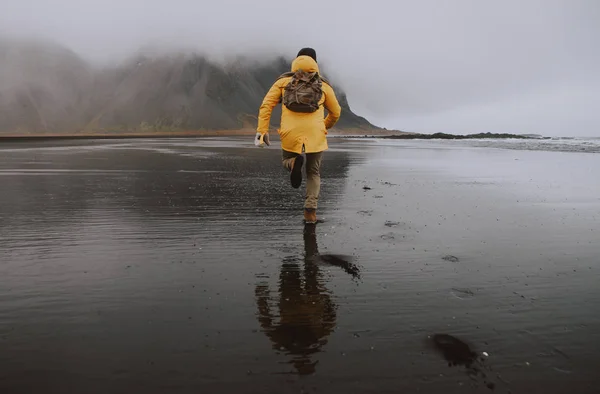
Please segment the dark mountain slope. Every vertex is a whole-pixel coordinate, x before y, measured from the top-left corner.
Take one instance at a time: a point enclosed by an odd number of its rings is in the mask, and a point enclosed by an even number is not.
[[[180,55],[153,57],[140,56],[114,68],[96,69],[68,50],[54,45],[31,43],[0,41],[0,62],[3,66],[0,72],[0,133],[9,134],[136,131],[161,132],[184,130],[230,130],[255,127],[257,112],[264,95],[277,76],[289,70],[290,64],[282,58],[259,64],[240,59],[223,66],[198,55]],[[344,112],[336,128],[343,129],[375,129],[373,125],[350,110],[346,96],[339,88],[334,86]],[[278,107],[273,113],[272,122],[275,126],[281,114]]]

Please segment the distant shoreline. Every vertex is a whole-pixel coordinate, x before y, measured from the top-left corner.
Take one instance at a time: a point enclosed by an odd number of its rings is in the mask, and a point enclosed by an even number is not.
[[[143,133],[138,132],[126,133],[119,133],[115,132],[109,133],[75,133],[53,134],[48,133],[30,134],[0,134],[0,143],[5,142],[41,141],[46,140],[93,140],[116,139],[137,139],[160,138],[191,138],[214,137],[251,136],[256,135],[256,130],[252,129],[242,129],[240,130],[189,131],[171,132]],[[390,131],[382,130],[370,131],[358,129],[331,130],[328,135],[332,137],[363,137],[367,135],[372,135],[377,137],[381,137],[401,134],[401,131],[389,130]],[[278,139],[278,135],[275,130],[271,130],[270,135],[272,139]]]
[[[223,130],[221,131],[180,132],[168,133],[108,133],[46,134],[0,135],[0,143],[5,142],[20,142],[54,140],[95,140],[118,139],[138,139],[161,138],[191,138],[214,137],[251,136],[257,132],[253,130]],[[334,138],[368,138],[413,140],[418,139],[423,139],[427,140],[436,139],[458,140],[471,139],[541,139],[541,136],[520,135],[514,134],[483,133],[464,135],[458,135],[442,133],[426,134],[420,134],[388,130],[371,133],[365,133],[365,130],[338,130],[329,132],[328,136]],[[272,139],[278,139],[276,132],[271,131]]]
[[[541,139],[544,137],[540,136],[523,135],[504,133],[482,133],[463,135],[458,135],[442,133],[435,133],[433,134],[409,134],[393,135],[375,136],[369,138],[396,139],[405,139],[409,140],[420,139],[424,139],[428,140],[433,139],[460,140],[471,139]]]

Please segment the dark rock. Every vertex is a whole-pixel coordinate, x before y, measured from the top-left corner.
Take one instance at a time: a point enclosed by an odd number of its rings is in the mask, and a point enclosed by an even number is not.
[[[469,367],[477,359],[477,354],[471,349],[469,345],[455,337],[447,334],[435,334],[432,338],[435,347],[443,356],[452,366],[459,365],[463,365]]]
[[[458,257],[450,255],[445,255],[447,256],[442,257],[443,260],[451,262],[458,262],[460,261]]]
[[[496,384],[490,380],[491,368],[478,358],[477,353],[469,344],[460,339],[448,334],[435,334],[430,338],[435,350],[442,355],[451,367],[458,366],[464,366],[467,375],[472,379],[481,383],[491,390],[495,390]]]

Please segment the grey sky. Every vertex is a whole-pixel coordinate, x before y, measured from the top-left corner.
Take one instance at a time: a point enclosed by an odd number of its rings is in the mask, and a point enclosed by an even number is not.
[[[0,35],[34,36],[58,41],[90,59],[103,62],[119,59],[146,45],[207,51],[216,56],[232,53],[282,54],[292,58],[301,46],[313,46],[329,76],[344,87],[354,110],[379,125],[411,131],[436,132],[513,132],[565,135],[600,136],[600,0],[528,0],[495,2],[478,0],[420,0],[320,1],[310,10],[289,2],[270,0],[194,0],[0,0]]]

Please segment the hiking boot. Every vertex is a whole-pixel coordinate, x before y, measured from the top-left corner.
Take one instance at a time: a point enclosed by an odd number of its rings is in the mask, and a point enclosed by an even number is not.
[[[305,208],[304,213],[304,218],[305,224],[316,224],[317,220],[316,209]]]
[[[302,183],[302,167],[304,162],[304,158],[302,155],[298,155],[294,160],[292,166],[290,178],[291,182],[291,186],[296,189],[300,187]]]

